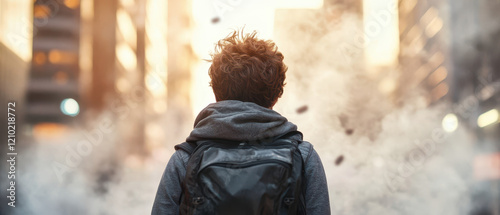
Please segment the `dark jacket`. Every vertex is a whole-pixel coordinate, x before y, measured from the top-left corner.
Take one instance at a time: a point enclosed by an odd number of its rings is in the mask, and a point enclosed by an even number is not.
[[[285,134],[289,132],[297,130],[297,126],[290,122],[278,113],[270,109],[265,108],[253,103],[236,101],[223,101],[211,104],[201,111],[196,120],[194,128],[187,140],[188,141],[194,141],[209,139],[224,139],[238,141],[249,141],[260,140]],[[304,141],[298,146],[305,162],[305,197],[307,213],[310,215],[325,215],[330,214],[330,207],[327,182],[322,164],[320,158],[310,143]],[[168,163],[161,179],[153,206],[152,214],[157,215],[170,215],[179,214],[179,208],[182,190],[181,184],[186,172],[186,165],[189,157],[187,153],[181,150],[177,150],[172,156]],[[292,138],[302,139],[300,134]]]

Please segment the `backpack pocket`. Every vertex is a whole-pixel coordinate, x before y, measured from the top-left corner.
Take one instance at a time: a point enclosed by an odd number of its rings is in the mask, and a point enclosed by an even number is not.
[[[263,149],[253,148],[236,148],[228,149],[212,147],[204,151],[199,170],[196,175],[198,185],[201,190],[200,195],[193,198],[195,209],[195,214],[246,214],[250,215],[265,214],[277,214],[282,202],[282,200],[290,183],[289,179],[292,172],[292,168],[293,156],[290,148]]]

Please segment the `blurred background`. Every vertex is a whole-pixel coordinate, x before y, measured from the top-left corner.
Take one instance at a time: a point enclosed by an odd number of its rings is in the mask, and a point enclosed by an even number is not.
[[[2,160],[7,160],[7,101],[16,101],[16,208],[7,207],[8,162],[1,161],[1,214],[149,214],[163,170],[174,150],[173,146],[185,140],[199,111],[215,100],[209,85],[208,62],[215,43],[233,30],[244,28],[245,32],[257,31],[260,38],[274,40],[284,55],[288,70],[285,92],[275,109],[297,125],[321,156],[327,176],[333,214],[500,214],[500,13],[500,0],[434,0],[271,0],[193,0],[189,1],[157,0],[0,0],[0,81]]]

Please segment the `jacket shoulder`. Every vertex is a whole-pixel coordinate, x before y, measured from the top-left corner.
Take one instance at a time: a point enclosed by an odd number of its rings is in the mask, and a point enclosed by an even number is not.
[[[313,146],[310,142],[306,141],[302,141],[299,145],[299,150],[301,153],[304,163],[306,163],[311,153],[314,149],[313,150]]]
[[[187,164],[190,157],[190,154],[187,152],[181,149],[175,149],[175,151],[171,158],[172,159],[180,161],[183,165],[184,169],[185,168]]]

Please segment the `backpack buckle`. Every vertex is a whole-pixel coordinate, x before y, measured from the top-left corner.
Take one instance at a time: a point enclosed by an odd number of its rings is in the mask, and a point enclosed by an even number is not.
[[[284,203],[288,206],[289,206],[294,202],[294,198],[292,197],[288,197],[284,198]]]
[[[197,197],[193,198],[193,204],[195,205],[199,205],[204,203],[204,198],[202,197]]]

